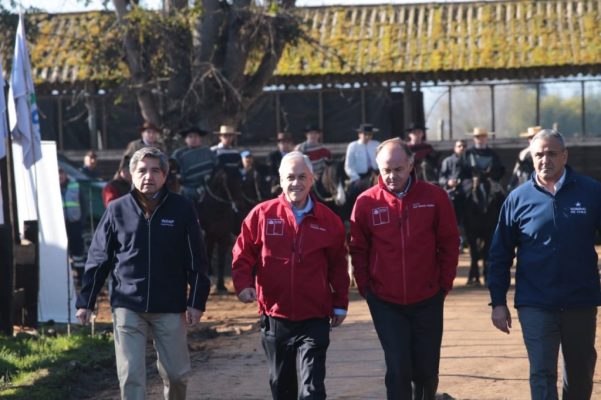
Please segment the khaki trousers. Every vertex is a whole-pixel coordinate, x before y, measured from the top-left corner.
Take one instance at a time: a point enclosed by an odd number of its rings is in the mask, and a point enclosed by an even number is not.
[[[154,347],[157,353],[157,367],[164,384],[164,399],[169,400],[183,400],[186,396],[186,375],[190,370],[190,363],[186,337],[185,318],[184,313],[141,313],[122,308],[113,308],[113,316],[114,336],[117,370],[121,394],[121,398],[125,400],[142,400],[146,398],[146,364],[145,359],[148,330],[152,331]]]

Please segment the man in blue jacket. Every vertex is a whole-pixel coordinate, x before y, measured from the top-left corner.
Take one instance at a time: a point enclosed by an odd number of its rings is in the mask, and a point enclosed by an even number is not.
[[[83,287],[77,301],[77,317],[83,325],[89,322],[96,299],[109,273],[111,274],[111,300],[117,369],[122,399],[144,399],[146,394],[145,350],[148,330],[152,331],[158,358],[158,369],[164,383],[165,399],[186,399],[186,375],[190,368],[185,325],[195,325],[203,315],[210,285],[206,272],[208,263],[197,217],[190,201],[165,189],[165,183],[168,171],[168,159],[158,148],[144,147],[133,154],[129,165],[135,189],[130,194],[110,202],[99,224],[90,247],[83,280]]]
[[[535,170],[530,179],[510,193],[503,206],[490,251],[488,283],[492,301],[492,322],[497,329],[507,333],[511,327],[511,316],[506,303],[506,296],[510,283],[510,268],[517,251],[515,306],[517,309],[530,364],[531,399],[557,399],[557,357],[561,345],[564,363],[563,399],[590,399],[596,360],[595,341],[597,308],[601,303],[601,293],[595,246],[595,232],[601,232],[601,183],[576,173],[566,166],[568,154],[562,135],[554,130],[542,130],[533,137],[530,148]]]

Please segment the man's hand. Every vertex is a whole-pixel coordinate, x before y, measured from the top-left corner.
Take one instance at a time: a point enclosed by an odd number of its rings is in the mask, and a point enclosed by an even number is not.
[[[334,315],[332,316],[331,317],[331,327],[336,327],[342,324],[346,317],[346,315]]]
[[[493,308],[492,313],[492,321],[494,326],[498,329],[508,334],[510,333],[511,323],[511,315],[509,310],[506,305],[498,305]]]
[[[79,320],[80,324],[84,325],[88,324],[93,317],[93,310],[80,308],[82,309],[77,309],[76,316],[77,320]]]
[[[198,309],[190,307],[187,307],[186,316],[186,322],[189,327],[195,326],[200,320],[202,317],[204,312]]]
[[[244,289],[239,293],[238,297],[241,302],[245,303],[249,303],[253,302],[257,300],[256,292],[255,288],[250,287]]]

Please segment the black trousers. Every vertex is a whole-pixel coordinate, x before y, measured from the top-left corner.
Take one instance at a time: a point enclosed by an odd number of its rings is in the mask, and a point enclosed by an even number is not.
[[[417,303],[408,305],[400,305],[383,301],[368,291],[367,299],[374,325],[385,355],[385,360],[387,369],[385,379],[388,400],[434,400],[438,384],[438,378],[443,325],[443,312],[444,296],[441,291],[433,297]]]
[[[316,399],[326,399],[325,381],[325,372],[326,352],[329,345],[329,333],[330,329],[329,318],[293,321],[261,315],[261,341],[267,357],[269,372],[269,379],[273,400]],[[300,367],[300,391],[297,379],[297,355]]]

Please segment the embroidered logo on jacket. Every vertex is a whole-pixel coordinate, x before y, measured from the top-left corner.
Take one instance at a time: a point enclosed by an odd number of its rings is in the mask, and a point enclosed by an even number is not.
[[[173,219],[162,218],[160,224],[161,226],[165,226],[174,227],[175,225],[175,220]]]
[[[390,222],[389,212],[388,207],[377,207],[379,208],[372,209],[372,221],[374,226],[386,224]]]
[[[313,224],[313,223],[309,225],[310,227],[310,228],[322,231],[327,231],[326,229],[316,224]]]
[[[412,207],[415,209],[418,208],[431,208],[435,207],[435,205],[431,203],[424,204],[422,203],[413,203]]]
[[[282,219],[272,219],[268,218],[266,221],[265,234],[268,236],[283,236],[284,234],[284,220]]]
[[[569,208],[570,212],[570,214],[578,214],[585,215],[587,214],[587,210],[586,207],[583,206],[581,202],[577,202],[576,201],[575,206]]]

